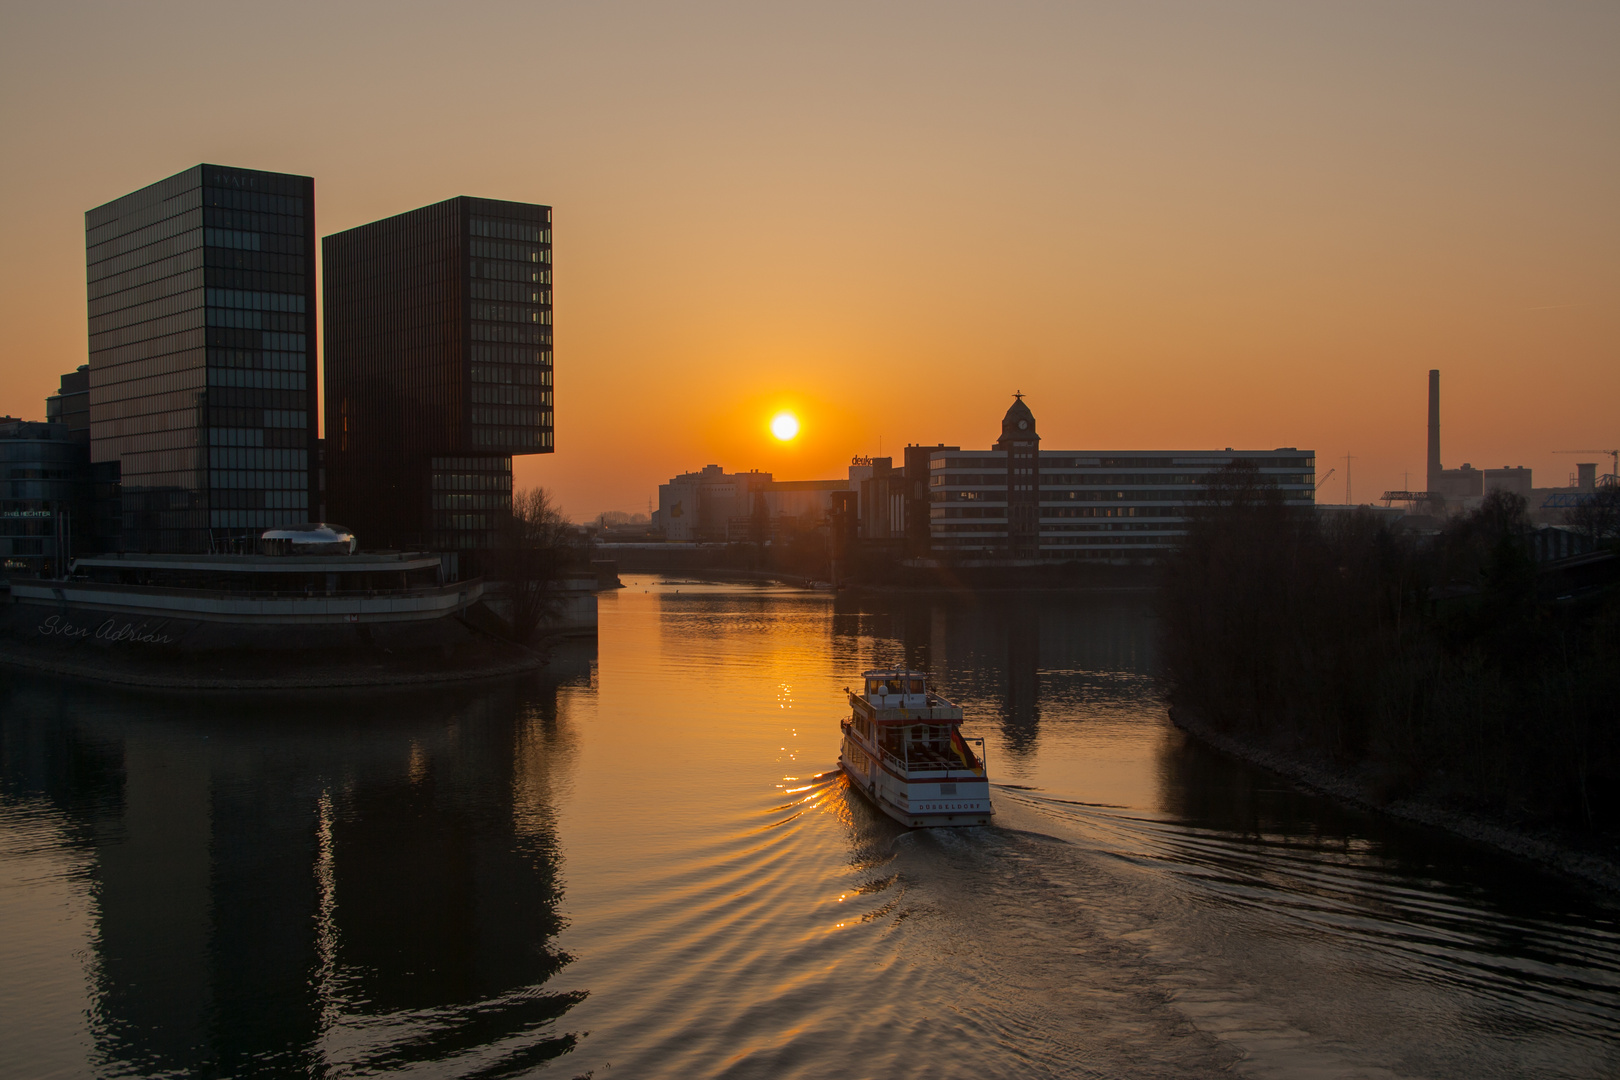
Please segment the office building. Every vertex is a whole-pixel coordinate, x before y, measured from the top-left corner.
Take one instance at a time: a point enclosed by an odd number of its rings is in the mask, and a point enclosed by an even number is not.
[[[84,442],[72,435],[65,424],[20,420],[8,417],[0,419],[0,526],[0,577],[61,577],[75,550],[75,529],[90,529],[88,455]]]
[[[132,551],[187,553],[238,548],[267,527],[304,521],[310,516],[315,425],[314,380],[313,180],[308,177],[201,164],[85,213],[89,338],[88,393],[91,460],[118,467],[122,484],[123,548]]]
[[[327,501],[331,516],[354,529],[366,546],[480,552],[494,548],[512,505],[512,456],[553,452],[551,209],[547,206],[459,197],[332,235],[323,239]]]
[[[1314,452],[1288,448],[1266,451],[1117,451],[1040,449],[1035,417],[1020,395],[1006,413],[998,441],[988,450],[942,448],[929,451],[930,531],[934,557],[1013,564],[1094,560],[1117,563],[1146,561],[1168,552],[1185,533],[1189,508],[1201,501],[1208,476],[1235,461],[1250,463],[1294,505],[1309,506],[1314,502]]]
[[[46,399],[46,422],[63,424],[73,437],[88,446],[89,440],[89,370],[87,365],[79,365],[75,372],[63,374],[59,381],[59,391]]]

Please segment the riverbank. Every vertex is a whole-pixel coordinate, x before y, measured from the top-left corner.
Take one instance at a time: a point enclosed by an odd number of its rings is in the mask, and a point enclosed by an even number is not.
[[[1198,740],[1224,754],[1274,772],[1309,790],[1375,813],[1442,830],[1516,856],[1620,897],[1620,838],[1608,838],[1608,850],[1595,850],[1575,845],[1567,836],[1554,830],[1527,828],[1496,820],[1424,796],[1379,797],[1377,777],[1363,773],[1348,773],[1319,757],[1294,752],[1215,729],[1186,706],[1171,707],[1171,722]]]

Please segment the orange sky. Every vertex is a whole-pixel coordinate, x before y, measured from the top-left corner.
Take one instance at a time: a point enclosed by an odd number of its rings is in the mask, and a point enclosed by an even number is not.
[[[321,235],[461,193],[554,205],[558,453],[519,460],[519,482],[549,485],[577,520],[607,509],[644,510],[660,479],[711,462],[793,478],[840,474],[850,455],[916,442],[988,445],[1013,389],[1026,392],[1049,448],[1312,447],[1327,467],[1352,452],[1357,501],[1422,476],[1427,368],[1444,370],[1446,465],[1532,465],[1538,484],[1561,482],[1579,458],[1550,451],[1620,446],[1620,4],[1297,4],[1266,4],[230,4],[9,4],[0,40],[0,412],[37,417],[59,374],[85,360],[82,212],[201,161],[314,175]],[[769,438],[768,419],[783,404],[800,408],[805,432],[790,449]],[[1322,497],[1342,500],[1343,461]]]

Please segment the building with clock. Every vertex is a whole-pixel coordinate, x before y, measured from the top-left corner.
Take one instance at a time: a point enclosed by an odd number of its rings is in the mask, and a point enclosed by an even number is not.
[[[931,556],[961,563],[1029,564],[1080,561],[1127,563],[1149,561],[1169,551],[1186,532],[1189,509],[1201,500],[1208,475],[1235,462],[1252,463],[1293,505],[1314,506],[1315,451],[1282,448],[1271,450],[1043,450],[1034,414],[1020,393],[1002,419],[1000,438],[987,450],[940,447],[929,452],[929,537]]]

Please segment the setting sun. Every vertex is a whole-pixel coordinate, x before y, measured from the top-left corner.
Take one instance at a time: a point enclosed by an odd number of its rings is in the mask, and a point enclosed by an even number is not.
[[[784,412],[777,415],[772,419],[770,427],[773,434],[777,439],[785,442],[793,439],[798,434],[800,426],[796,417],[790,413]]]

